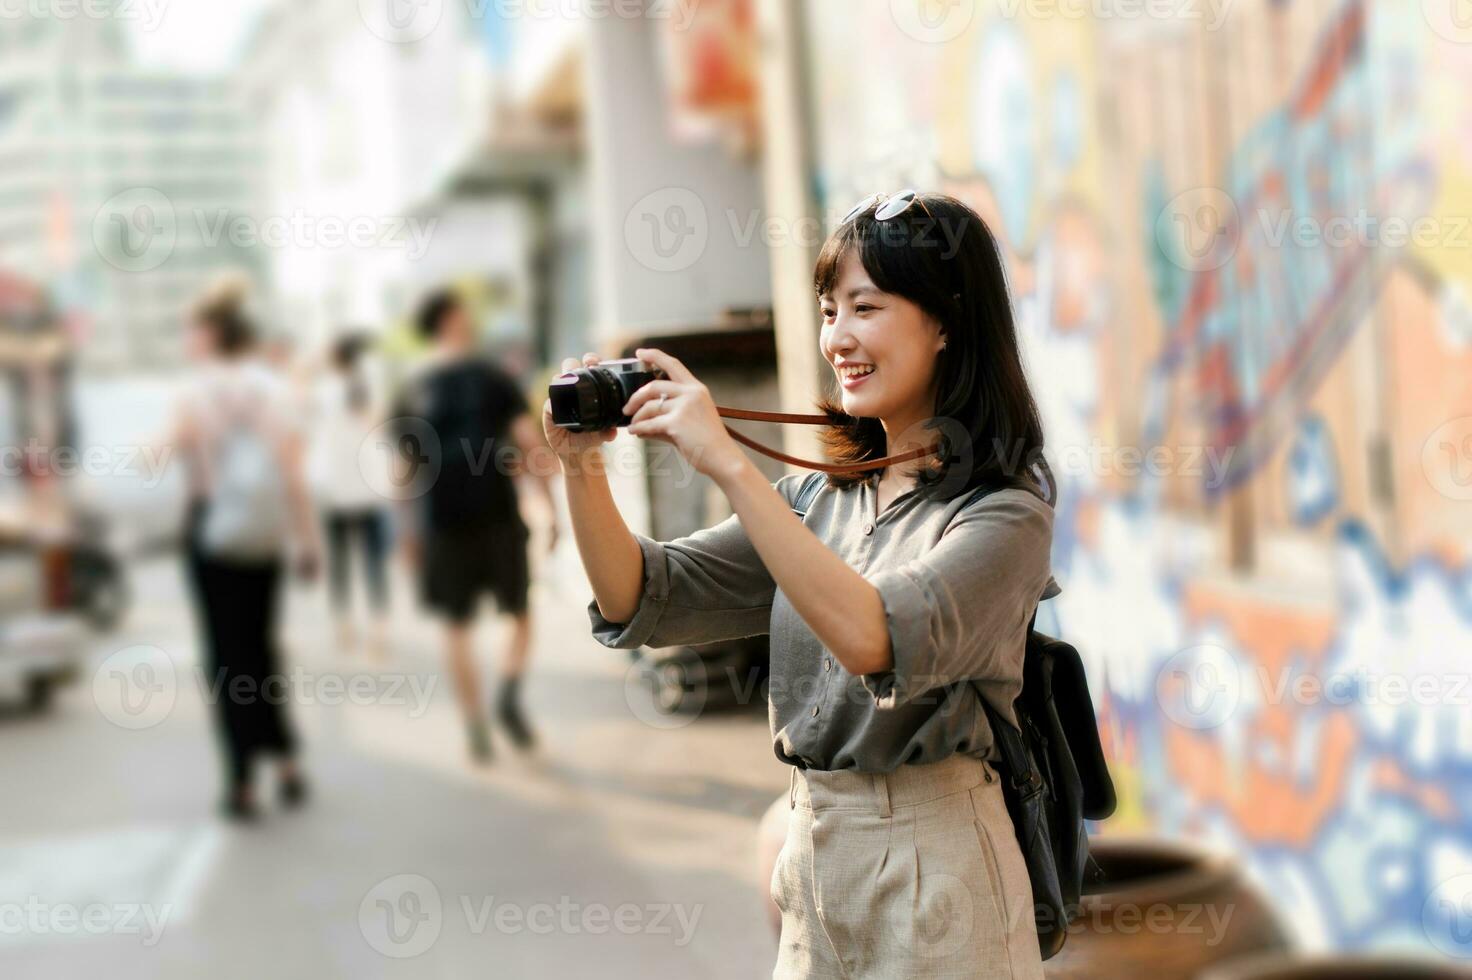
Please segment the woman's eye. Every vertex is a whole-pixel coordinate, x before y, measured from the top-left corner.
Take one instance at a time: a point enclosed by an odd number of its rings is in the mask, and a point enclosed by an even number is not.
[[[864,313],[873,311],[876,308],[867,304],[860,304],[855,307],[857,313]]]
[[[820,310],[822,315],[825,319],[833,319],[836,315],[836,311],[829,308],[824,308]]]

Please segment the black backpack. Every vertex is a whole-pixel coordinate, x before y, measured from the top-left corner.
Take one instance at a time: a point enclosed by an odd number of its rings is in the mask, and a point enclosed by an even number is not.
[[[1048,960],[1063,947],[1069,924],[1077,917],[1085,884],[1103,879],[1090,857],[1086,820],[1103,820],[1115,812],[1116,796],[1101,744],[1082,659],[1072,645],[1035,631],[1035,609],[1025,647],[1022,691],[1013,705],[1018,724],[1013,725],[982,699],[1001,757],[999,765],[1004,797],[1031,881],[1036,927],[1042,959]],[[814,474],[801,485],[792,508],[803,517],[823,484],[823,474]],[[988,486],[974,492],[966,505],[1002,487]]]
[[[983,701],[1000,752],[1003,793],[1029,874],[1033,894],[1035,921],[1042,958],[1049,959],[1063,947],[1069,923],[1079,914],[1084,885],[1102,880],[1098,867],[1090,860],[1086,820],[1103,820],[1114,812],[1117,798],[1104,756],[1081,657],[1072,645],[1037,632],[1030,623],[1025,653],[1022,692],[1013,704],[1019,725],[1014,726]]]

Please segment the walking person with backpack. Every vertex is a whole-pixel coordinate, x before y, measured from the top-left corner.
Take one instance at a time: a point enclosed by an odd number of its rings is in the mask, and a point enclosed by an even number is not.
[[[194,308],[185,336],[192,373],[175,412],[174,444],[187,464],[190,495],[186,531],[186,567],[200,625],[205,684],[226,760],[227,784],[222,809],[231,819],[250,820],[258,815],[253,783],[255,764],[263,757],[274,757],[278,766],[278,793],[284,806],[298,806],[306,799],[306,785],[297,760],[297,739],[288,715],[289,685],[281,670],[277,633],[283,578],[293,556],[302,576],[315,576],[320,549],[304,473],[302,441],[288,384],[256,354],[256,330],[246,312],[244,285],[230,281],[209,292]]]
[[[502,369],[476,353],[476,328],[465,304],[451,290],[441,290],[424,299],[416,318],[422,336],[434,344],[428,361],[406,386],[392,413],[403,461],[415,470],[422,465],[438,467],[423,495],[405,501],[401,509],[403,550],[419,577],[422,601],[444,624],[448,660],[467,733],[470,755],[477,764],[487,764],[494,755],[481,701],[480,678],[474,655],[473,630],[478,606],[485,595],[493,596],[500,612],[511,617],[511,628],[502,661],[494,714],[516,749],[531,750],[536,738],[522,707],[522,684],[529,660],[532,626],[528,598],[530,581],[529,530],[522,518],[514,477],[526,471],[554,515],[548,474],[523,465],[527,454],[546,448],[519,387]],[[553,525],[549,545],[555,545],[558,529]]]
[[[1050,574],[1053,487],[1042,459],[1043,431],[1025,374],[999,249],[982,219],[956,199],[908,192],[861,201],[826,242],[815,270],[822,356],[832,370],[838,397],[824,402],[828,454],[847,469],[768,482],[725,428],[707,389],[677,359],[655,349],[635,352],[665,375],[639,388],[623,407],[632,435],[669,442],[725,493],[735,513],[727,521],[678,540],[661,543],[630,532],[617,509],[598,455],[615,430],[576,432],[555,425],[549,399],[543,425],[562,465],[573,531],[595,595],[589,607],[595,638],[610,647],[676,646],[770,633],[769,715],[775,755],[792,768],[786,838],[769,884],[782,919],[776,978],[1043,977],[1029,873],[1003,796],[999,744],[988,713],[1014,724],[1030,621],[1039,601],[1057,591]]]

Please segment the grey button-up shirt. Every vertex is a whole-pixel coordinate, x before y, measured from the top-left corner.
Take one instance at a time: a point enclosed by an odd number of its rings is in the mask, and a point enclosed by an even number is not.
[[[894,658],[893,670],[880,675],[851,676],[821,643],[774,582],[736,516],[682,539],[661,543],[637,534],[643,555],[644,590],[639,609],[628,624],[609,623],[590,602],[594,637],[614,648],[669,647],[770,633],[771,666],[769,715],[777,757],[802,768],[888,772],[902,765],[935,762],[957,753],[993,759],[993,739],[981,699],[1013,720],[1012,702],[1020,691],[1027,627],[1038,601],[1058,593],[1049,571],[1053,511],[1045,501],[1024,489],[1003,489],[974,499],[966,493],[950,501],[936,501],[913,489],[899,496],[880,514],[877,509],[877,476],[842,491],[823,484],[803,516],[804,525],[871,583],[881,594]],[[774,484],[791,506],[805,477],[792,474]]]

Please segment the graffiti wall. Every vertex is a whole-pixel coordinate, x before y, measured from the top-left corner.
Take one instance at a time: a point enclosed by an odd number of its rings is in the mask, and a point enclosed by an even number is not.
[[[1445,4],[1358,0],[1249,0],[1168,4],[1031,4],[1021,0],[810,0],[808,27],[817,189],[830,215],[876,189],[941,188],[977,206],[1003,241],[1060,492],[1054,561],[1063,592],[1039,617],[1085,651],[1123,804],[1104,832],[1148,831],[1212,841],[1241,855],[1310,948],[1413,948],[1472,958],[1472,553],[1472,33]],[[855,54],[878,49],[886,37],[884,65]]]

